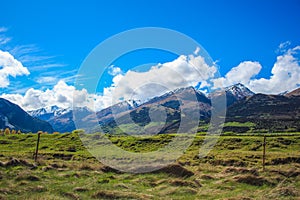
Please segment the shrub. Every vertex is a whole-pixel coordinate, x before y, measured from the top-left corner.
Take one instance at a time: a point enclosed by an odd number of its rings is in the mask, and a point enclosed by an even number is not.
[[[5,135],[9,135],[10,133],[10,129],[8,128],[6,128],[4,132]]]

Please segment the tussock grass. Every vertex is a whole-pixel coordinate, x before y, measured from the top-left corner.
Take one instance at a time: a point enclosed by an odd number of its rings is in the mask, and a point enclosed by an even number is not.
[[[215,146],[205,158],[199,158],[199,148],[205,138],[205,134],[198,134],[195,138],[192,145],[187,149],[185,154],[178,159],[176,163],[165,167],[155,172],[140,174],[130,174],[118,171],[108,166],[103,165],[86,150],[77,134],[42,134],[38,158],[37,162],[32,161],[35,148],[36,140],[36,134],[24,134],[9,136],[0,136],[0,199],[106,199],[235,199],[300,199],[300,165],[299,161],[300,155],[300,135],[295,134],[288,136],[284,134],[276,137],[267,137],[266,169],[262,172],[262,138],[256,135],[230,136],[221,136]],[[109,136],[110,140],[117,145],[126,150],[134,152],[147,152],[155,150],[167,144],[175,135],[170,134],[143,137],[123,136]],[[97,138],[97,134],[90,136]]]

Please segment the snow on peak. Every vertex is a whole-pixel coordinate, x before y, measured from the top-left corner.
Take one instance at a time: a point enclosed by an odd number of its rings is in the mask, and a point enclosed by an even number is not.
[[[55,105],[51,106],[49,106],[35,110],[29,111],[28,112],[31,116],[36,117],[47,114],[52,114],[54,116],[58,116],[66,113],[70,111],[70,108],[61,108]]]
[[[235,96],[239,99],[241,99],[245,97],[254,95],[254,93],[245,86],[243,84],[239,83],[234,85],[233,85],[225,88],[226,92],[228,92]]]

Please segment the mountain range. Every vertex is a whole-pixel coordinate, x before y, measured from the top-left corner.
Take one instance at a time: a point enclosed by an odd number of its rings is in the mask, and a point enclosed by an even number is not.
[[[133,100],[121,102],[99,111],[95,113],[86,107],[71,109],[66,109],[55,106],[47,107],[31,111],[27,113],[18,106],[4,99],[0,99],[0,129],[8,128],[12,128],[28,132],[35,132],[39,130],[50,132],[56,131],[61,132],[70,132],[76,129],[75,123],[73,118],[74,110],[76,113],[76,124],[84,124],[80,128],[84,128],[87,132],[102,131],[113,134],[118,134],[127,133],[131,134],[144,133],[168,133],[175,132],[182,127],[182,119],[188,125],[189,121],[186,116],[182,117],[183,107],[185,113],[194,113],[195,108],[199,107],[199,114],[200,122],[199,131],[205,131],[210,120],[212,105],[211,99],[218,99],[219,96],[226,95],[226,103],[227,109],[224,132],[236,132],[291,131],[300,131],[300,88],[288,93],[277,95],[256,94],[240,83],[226,88],[222,91],[216,91],[206,95],[197,90],[192,87],[182,88],[167,93],[161,96],[155,97],[146,102],[142,103]]]

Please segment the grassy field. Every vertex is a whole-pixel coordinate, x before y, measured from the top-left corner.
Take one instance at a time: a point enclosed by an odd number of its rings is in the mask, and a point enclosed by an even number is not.
[[[206,157],[198,158],[199,150],[205,136],[201,133],[195,137],[193,143],[181,157],[175,163],[156,172],[141,174],[122,173],[102,164],[85,149],[77,133],[68,134],[42,134],[40,140],[38,160],[34,163],[33,156],[37,138],[36,134],[0,135],[0,199],[300,199],[300,134],[296,133],[292,135],[278,134],[274,137],[267,137],[266,152],[266,162],[265,171],[262,170],[262,149],[263,137],[256,135],[228,135],[221,136],[216,145]],[[167,144],[176,135],[158,135],[146,138],[123,136],[110,136],[109,139],[116,145],[128,151],[137,152],[147,152],[155,150]]]

